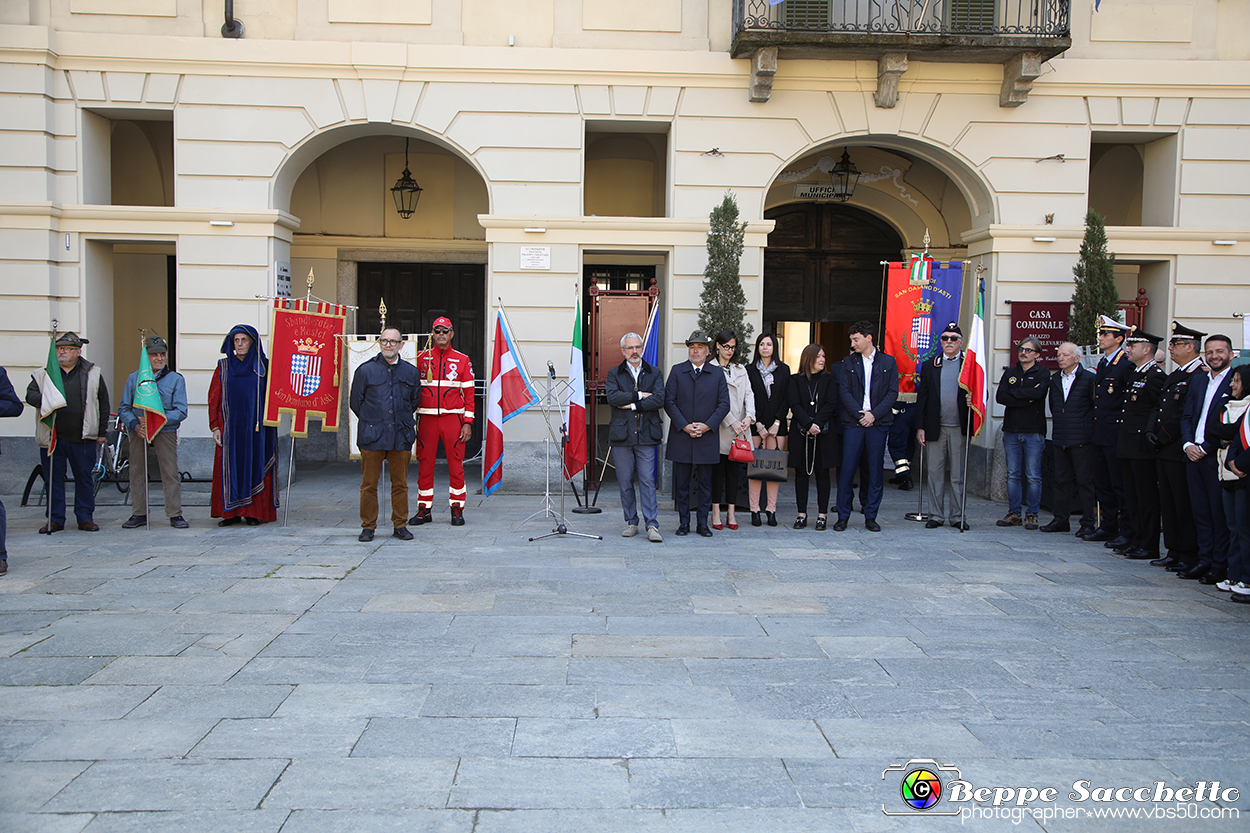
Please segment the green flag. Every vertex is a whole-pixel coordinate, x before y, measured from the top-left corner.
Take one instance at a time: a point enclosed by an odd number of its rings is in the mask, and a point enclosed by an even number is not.
[[[56,354],[56,338],[54,333],[50,345],[49,354],[45,370],[45,375],[40,384],[40,405],[38,419],[52,433],[48,451],[49,456],[54,452],[56,444],[56,435],[55,426],[56,416],[55,411],[67,406],[61,369]]]
[[[133,409],[144,411],[143,417],[145,425],[146,438],[149,445],[167,421],[157,384],[151,366],[147,351],[141,346],[141,356],[135,392],[132,404]]]

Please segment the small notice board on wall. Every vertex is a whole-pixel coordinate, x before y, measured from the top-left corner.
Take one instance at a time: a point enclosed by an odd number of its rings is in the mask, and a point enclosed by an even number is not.
[[[1045,366],[1053,370],[1058,369],[1057,358],[1057,345],[1069,340],[1070,302],[1049,302],[1011,301],[1011,332],[1012,360],[1015,360],[1015,348],[1022,339],[1031,336],[1037,338],[1042,343],[1042,351],[1039,361]]]

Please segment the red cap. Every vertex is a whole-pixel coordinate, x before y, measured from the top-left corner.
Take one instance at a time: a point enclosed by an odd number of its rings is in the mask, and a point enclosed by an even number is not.
[[[432,325],[432,328],[442,326],[450,329],[454,329],[451,321],[445,317],[440,317],[435,319]]]

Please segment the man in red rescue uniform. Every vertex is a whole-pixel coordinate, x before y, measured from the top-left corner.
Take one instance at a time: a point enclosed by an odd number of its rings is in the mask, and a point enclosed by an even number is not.
[[[466,444],[470,437],[475,416],[473,370],[468,356],[451,348],[450,343],[454,335],[452,323],[447,317],[438,317],[432,325],[434,348],[417,354],[416,365],[422,381],[418,409],[417,454],[419,467],[418,478],[418,512],[408,522],[414,526],[432,522],[434,467],[438,444],[441,438],[448,464],[450,481],[449,494],[452,526],[464,525],[463,511],[466,493],[463,463]]]

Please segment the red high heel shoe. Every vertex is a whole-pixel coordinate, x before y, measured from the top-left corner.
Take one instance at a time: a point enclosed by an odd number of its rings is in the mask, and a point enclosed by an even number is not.
[[[731,523],[727,522],[727,525],[730,530],[736,530],[739,528],[737,523]]]

